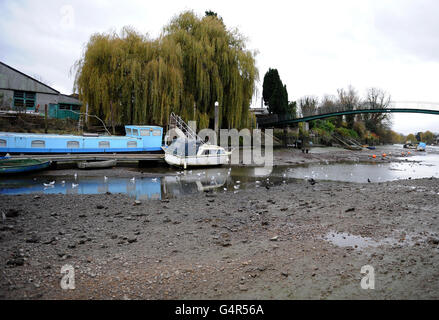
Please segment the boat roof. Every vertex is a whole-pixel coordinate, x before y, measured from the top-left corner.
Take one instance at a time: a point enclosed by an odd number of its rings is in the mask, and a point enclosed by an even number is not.
[[[39,138],[54,138],[75,139],[81,139],[85,138],[90,139],[94,139],[98,138],[105,139],[105,138],[110,139],[125,139],[129,138],[134,139],[137,137],[128,136],[125,136],[101,135],[94,137],[78,135],[72,135],[52,134],[48,134],[28,133],[24,133],[4,132],[0,132],[0,138],[5,137],[16,137]]]
[[[159,126],[149,125],[125,125],[125,128],[141,128],[139,129],[146,128],[150,128],[161,129],[163,128]]]

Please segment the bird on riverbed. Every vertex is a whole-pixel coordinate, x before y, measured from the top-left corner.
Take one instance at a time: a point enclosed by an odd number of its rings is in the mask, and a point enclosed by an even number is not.
[[[72,183],[72,188],[76,188],[79,184]]]
[[[152,181],[155,182],[157,181],[157,178],[152,178]]]
[[[368,183],[371,183],[371,180],[369,178],[367,179]]]
[[[47,183],[49,184],[44,183],[42,184],[46,187],[49,187],[54,186],[55,182],[56,181],[52,181],[52,182]]]
[[[107,181],[108,179],[108,177],[106,176],[104,176],[104,181]]]
[[[134,177],[129,180],[133,183],[135,182],[135,177]]]
[[[74,174],[74,178],[76,181],[77,177],[77,173]]]
[[[312,185],[315,185],[316,183],[316,181],[312,178],[307,181]]]

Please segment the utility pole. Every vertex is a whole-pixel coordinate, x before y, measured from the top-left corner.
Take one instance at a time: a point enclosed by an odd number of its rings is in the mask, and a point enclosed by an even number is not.
[[[48,116],[48,106],[49,105],[45,104],[45,121],[44,119],[45,125],[45,132],[47,135],[48,129],[48,122],[47,124],[48,118],[47,120]]]

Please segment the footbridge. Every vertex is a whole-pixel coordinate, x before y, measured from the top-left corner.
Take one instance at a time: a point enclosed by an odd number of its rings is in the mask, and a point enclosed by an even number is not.
[[[370,113],[411,113],[424,114],[439,115],[439,102],[406,101],[392,101],[387,107],[370,107],[366,105],[357,109],[349,110],[343,110],[339,107],[335,107],[331,110],[316,108],[316,112],[313,114],[304,114],[298,118],[293,118],[277,115],[271,115],[258,119],[258,125],[260,128],[277,127],[284,127],[296,123],[305,122],[339,116]]]

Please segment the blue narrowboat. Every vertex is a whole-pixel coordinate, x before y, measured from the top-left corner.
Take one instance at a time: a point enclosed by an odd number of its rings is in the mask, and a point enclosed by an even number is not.
[[[86,134],[82,136],[68,135],[44,134],[15,133],[7,132],[0,132],[0,153],[8,153],[12,154],[21,153],[41,154],[56,153],[125,153],[162,151],[162,146],[163,128],[156,126],[125,125],[126,136],[94,135]]]

